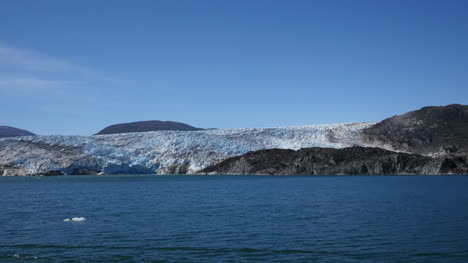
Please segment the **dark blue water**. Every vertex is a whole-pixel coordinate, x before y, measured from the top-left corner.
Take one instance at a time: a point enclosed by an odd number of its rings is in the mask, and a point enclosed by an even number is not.
[[[244,176],[111,176],[99,177],[56,177],[0,178],[0,262],[242,262],[468,262],[468,176],[391,176],[328,177]],[[65,217],[86,217],[85,222],[64,222]]]

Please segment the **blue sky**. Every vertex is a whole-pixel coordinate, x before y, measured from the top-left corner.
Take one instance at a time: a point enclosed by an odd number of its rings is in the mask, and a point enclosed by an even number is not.
[[[39,134],[93,134],[109,124],[142,120],[169,120],[185,122],[198,127],[272,127],[347,122],[376,121],[427,105],[468,104],[468,1],[379,1],[349,0],[331,1],[261,0],[172,1],[46,1],[13,0],[0,2],[0,124],[23,128]]]

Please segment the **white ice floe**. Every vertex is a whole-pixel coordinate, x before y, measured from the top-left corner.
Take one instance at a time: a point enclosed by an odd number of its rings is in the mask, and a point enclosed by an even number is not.
[[[72,218],[67,218],[63,220],[66,222],[81,222],[87,220],[83,217],[74,217]]]

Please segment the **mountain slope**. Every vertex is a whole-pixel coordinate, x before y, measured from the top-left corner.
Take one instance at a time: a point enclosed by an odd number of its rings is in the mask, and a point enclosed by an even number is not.
[[[251,152],[240,156],[229,158],[216,165],[210,166],[198,172],[201,174],[231,174],[246,175],[250,174],[269,175],[378,175],[401,174],[463,174],[468,173],[468,162],[466,158],[456,157],[433,158],[416,154],[412,154],[390,151],[378,148],[353,147],[339,149],[323,148],[304,148],[297,151],[285,149],[270,149]]]
[[[197,128],[184,123],[168,121],[163,121],[154,120],[150,121],[142,121],[127,123],[117,124],[109,126],[98,132],[97,135],[110,134],[127,133],[140,132],[159,131],[166,130],[187,131],[191,131],[202,130],[201,128]]]
[[[386,119],[378,123],[363,130],[363,140],[370,144],[375,145],[394,150],[418,153],[426,155],[441,155],[449,153],[460,153],[468,149],[468,106],[455,104],[439,107],[425,107],[419,110],[413,111]]]
[[[26,130],[16,128],[8,126],[0,126],[0,137],[8,137],[27,136],[34,136],[35,134],[30,132]]]

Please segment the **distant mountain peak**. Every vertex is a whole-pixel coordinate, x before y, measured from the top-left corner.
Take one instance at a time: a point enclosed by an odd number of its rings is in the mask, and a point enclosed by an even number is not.
[[[111,134],[124,133],[142,132],[157,131],[165,130],[184,131],[191,131],[202,130],[204,129],[194,127],[184,123],[169,121],[150,120],[148,121],[140,121],[127,123],[115,124],[107,127],[97,133],[97,135]]]
[[[26,130],[20,129],[14,127],[8,126],[0,126],[0,138],[3,137],[9,137],[28,136],[34,136],[35,134]]]

